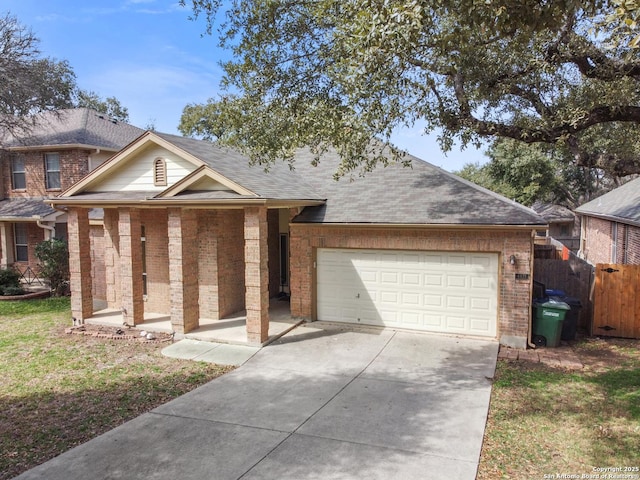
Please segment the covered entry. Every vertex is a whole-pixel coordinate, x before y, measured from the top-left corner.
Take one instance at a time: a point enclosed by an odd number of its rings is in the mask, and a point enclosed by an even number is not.
[[[319,248],[317,252],[317,320],[374,325],[436,332],[496,337],[498,293],[498,253],[440,252],[388,250],[334,249]]]

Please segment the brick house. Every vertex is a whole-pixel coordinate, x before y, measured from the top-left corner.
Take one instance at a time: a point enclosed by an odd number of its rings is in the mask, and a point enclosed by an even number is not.
[[[114,121],[94,111],[83,108],[41,114],[28,134],[20,138],[6,138],[1,142],[0,159],[1,178],[0,185],[0,267],[5,268],[13,266],[24,272],[29,268],[37,272],[37,261],[34,253],[36,245],[46,239],[55,237],[67,239],[66,213],[48,206],[43,200],[60,194],[141,134],[143,130],[124,123]],[[92,219],[100,224],[100,212],[92,212]],[[96,228],[100,235],[102,228]]]
[[[80,322],[94,317],[89,211],[94,208],[104,209],[104,257],[107,305],[128,324],[144,325],[152,314],[165,315],[178,335],[198,331],[207,322],[218,322],[243,309],[247,344],[263,344],[269,340],[271,297],[290,294],[290,317],[307,321],[320,320],[494,338],[504,344],[525,348],[529,339],[534,235],[547,224],[531,210],[411,156],[412,169],[394,165],[380,167],[362,177],[332,179],[340,159],[332,152],[325,153],[318,166],[312,166],[310,152],[298,152],[294,171],[282,163],[268,169],[250,165],[243,155],[212,143],[149,131],[49,203],[68,212],[73,315]]]
[[[592,264],[603,263],[640,265],[640,178],[631,181],[579,207],[576,211],[581,217],[581,236],[580,255]]]

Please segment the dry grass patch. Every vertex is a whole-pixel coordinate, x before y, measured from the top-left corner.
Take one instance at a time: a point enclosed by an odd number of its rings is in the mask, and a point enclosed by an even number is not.
[[[64,329],[71,324],[68,299],[48,299],[14,303],[0,303],[0,367],[3,377],[0,387],[0,480],[8,479],[203,384],[228,371],[229,367],[168,358],[161,355],[160,350],[167,345],[95,338],[64,334]]]
[[[586,367],[581,371],[569,371],[529,362],[499,361],[493,388],[489,415],[478,475],[479,479],[507,478],[512,479],[544,478],[544,475],[571,475],[594,474],[594,467],[640,467],[640,341],[614,339],[610,340],[589,339],[576,344],[574,349]]]

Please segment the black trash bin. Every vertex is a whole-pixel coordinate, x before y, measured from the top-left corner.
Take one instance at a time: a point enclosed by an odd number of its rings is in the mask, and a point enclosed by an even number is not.
[[[582,306],[581,302],[578,298],[567,296],[564,290],[556,289],[544,289],[547,298],[556,301],[563,302],[569,305],[570,309],[565,316],[561,334],[561,341],[571,341],[576,339],[577,327],[580,310]]]
[[[578,298],[565,296],[563,297],[554,297],[556,300],[561,301],[569,305],[570,309],[565,316],[561,336],[561,340],[566,341],[572,341],[576,339],[577,327],[580,310],[582,306],[581,302]]]

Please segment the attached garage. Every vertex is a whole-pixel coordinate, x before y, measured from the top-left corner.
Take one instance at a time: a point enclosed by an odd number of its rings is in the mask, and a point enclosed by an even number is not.
[[[411,329],[423,331],[480,336],[495,338],[497,333],[498,311],[498,281],[499,257],[497,253],[470,252],[422,251],[321,248],[317,249],[317,320]]]

